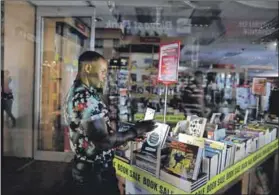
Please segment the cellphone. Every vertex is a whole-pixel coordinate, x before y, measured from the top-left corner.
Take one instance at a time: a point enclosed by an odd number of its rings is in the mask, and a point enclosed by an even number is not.
[[[156,111],[154,108],[147,107],[143,121],[144,119],[144,121],[147,120],[154,120]]]

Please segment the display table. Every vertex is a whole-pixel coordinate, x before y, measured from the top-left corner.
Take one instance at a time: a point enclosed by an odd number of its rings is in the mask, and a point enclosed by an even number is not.
[[[230,186],[238,181],[251,169],[257,166],[262,163],[272,155],[278,155],[277,151],[278,147],[278,138],[276,140],[266,145],[237,163],[230,167],[226,169],[221,173],[217,175],[211,179],[203,186],[191,194],[213,194],[222,192]],[[116,157],[114,160],[114,166],[118,175],[133,183],[151,194],[190,194],[178,188],[180,186],[174,186],[163,181],[149,173],[145,171],[120,160]]]

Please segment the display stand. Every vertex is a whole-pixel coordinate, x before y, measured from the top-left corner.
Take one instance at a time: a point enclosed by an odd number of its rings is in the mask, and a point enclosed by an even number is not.
[[[178,80],[178,70],[180,55],[180,43],[179,41],[168,44],[164,44],[160,46],[159,62],[158,81],[158,82],[163,84],[165,87],[164,109],[163,122],[166,123],[168,94],[168,86],[177,82]],[[161,159],[161,148],[158,148],[156,152],[156,165],[154,177],[158,178],[160,177]],[[134,153],[134,147],[131,147],[131,152],[132,156],[131,165],[135,165],[136,161]],[[159,146],[162,147],[164,146]]]
[[[223,193],[236,183],[241,181],[244,184],[248,184],[249,175],[252,169],[260,165],[266,161],[266,160],[275,155],[274,162],[274,167],[276,167],[274,171],[274,176],[275,178],[277,173],[278,159],[278,139],[275,140],[261,148],[257,151],[251,154],[242,160],[233,165],[211,179],[203,186],[197,190],[193,192],[186,192],[180,189],[182,186],[174,186],[168,183],[161,180],[148,172],[126,163],[116,158],[114,160],[114,164],[116,171],[118,175],[133,183],[138,187],[142,188],[151,194],[208,194]],[[243,194],[249,190],[248,185],[246,189],[243,184]]]
[[[168,86],[166,83],[165,88],[165,92],[164,107],[164,123],[166,123],[167,108],[167,104],[168,90]]]

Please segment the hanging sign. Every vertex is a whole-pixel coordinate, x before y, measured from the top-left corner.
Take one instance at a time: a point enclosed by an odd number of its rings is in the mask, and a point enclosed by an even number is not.
[[[252,93],[256,95],[266,96],[264,95],[266,95],[266,91],[267,79],[265,78],[253,78],[252,89]]]
[[[158,81],[166,85],[176,83],[178,80],[178,71],[180,55],[180,43],[179,41],[168,44],[164,44],[160,45],[159,62]]]

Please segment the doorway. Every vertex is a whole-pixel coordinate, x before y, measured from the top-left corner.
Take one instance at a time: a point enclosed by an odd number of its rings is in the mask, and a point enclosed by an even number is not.
[[[37,10],[37,24],[36,58],[35,114],[34,145],[34,158],[37,160],[64,161],[70,161],[73,155],[70,149],[67,126],[64,121],[63,111],[64,103],[67,93],[75,78],[78,68],[78,58],[81,53],[87,50],[94,49],[95,18],[94,14],[96,10],[92,7],[65,8],[61,7],[39,7]]]

